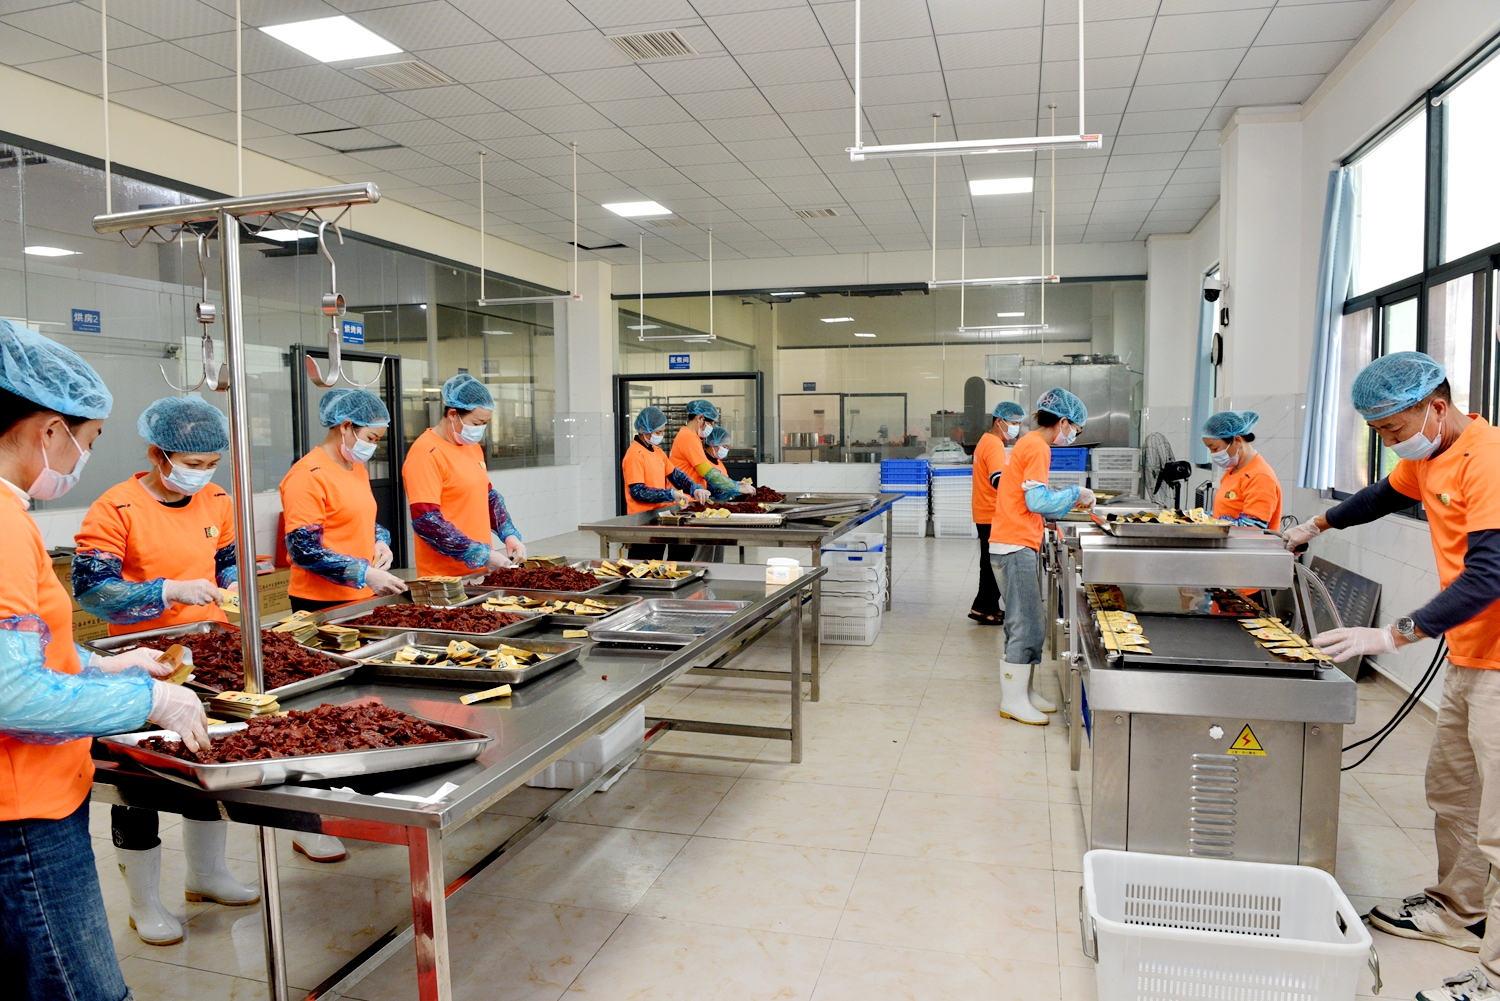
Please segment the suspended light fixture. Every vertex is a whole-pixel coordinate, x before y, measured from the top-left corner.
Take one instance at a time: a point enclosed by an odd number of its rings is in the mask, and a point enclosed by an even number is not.
[[[485,282],[486,278],[485,261],[484,159],[486,152],[481,150],[479,154],[479,194],[480,270],[481,288],[477,305],[484,306],[553,302],[582,301],[582,296],[577,292],[578,282],[578,195],[577,172],[577,142],[571,143],[573,182],[573,254],[569,293],[558,295],[549,295],[487,298],[485,294]]]
[[[966,325],[966,289],[970,283],[964,277],[966,269],[966,248],[967,214],[962,216],[961,245],[961,276],[957,284],[960,291],[960,323],[957,329],[959,333],[991,334],[1001,338],[1029,334],[1043,334],[1049,329],[1046,320],[1046,279],[1038,282],[1026,282],[1040,285],[1041,297],[1039,322],[1035,324]],[[1047,242],[1046,215],[1044,211],[1041,244],[1043,271],[1047,270],[1048,247]],[[1023,313],[997,313],[997,318],[1025,315]],[[996,280],[991,284],[1023,284],[1023,282]],[[1051,281],[1057,280],[1055,276],[1050,276]]]
[[[1065,136],[1054,135],[1019,138],[865,146],[862,137],[862,79],[861,0],[855,0],[854,69],[855,111],[855,144],[846,150],[854,162],[878,158],[1030,152],[1061,149],[1099,149],[1102,145],[1102,135],[1085,133],[1085,77],[1083,0],[1078,0],[1079,133]]]
[[[644,307],[644,232],[639,233],[638,270],[638,324],[626,328],[638,331],[638,342],[679,340],[688,343],[709,343],[716,340],[714,328],[713,265],[713,249],[712,228],[707,229],[708,238],[708,302],[709,312],[707,333],[695,331],[647,336],[644,331],[650,329],[660,329],[660,325],[647,323]]]

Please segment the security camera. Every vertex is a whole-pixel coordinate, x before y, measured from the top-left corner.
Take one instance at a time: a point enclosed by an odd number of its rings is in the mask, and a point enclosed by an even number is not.
[[[1227,283],[1216,277],[1209,276],[1204,278],[1203,285],[1203,296],[1206,301],[1210,302],[1214,302],[1218,300],[1223,290],[1227,287]]]

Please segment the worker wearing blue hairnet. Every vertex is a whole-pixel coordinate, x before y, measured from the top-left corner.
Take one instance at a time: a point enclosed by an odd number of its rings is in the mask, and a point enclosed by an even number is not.
[[[967,617],[983,625],[1001,625],[1004,619],[1000,590],[988,557],[988,544],[993,519],[998,485],[1006,463],[1006,445],[1018,437],[1021,422],[1025,416],[1024,408],[1012,401],[1002,401],[993,409],[991,426],[979,439],[974,448],[971,484],[971,506],[980,548],[978,588]]]
[[[1001,666],[1001,717],[1033,725],[1047,725],[1047,714],[1056,711],[1056,705],[1036,690],[1034,675],[1040,660],[1046,625],[1038,574],[1040,549],[1046,519],[1056,519],[1076,507],[1091,508],[1095,500],[1089,488],[1069,485],[1055,490],[1048,485],[1052,448],[1071,445],[1088,420],[1087,409],[1078,397],[1061,387],[1045,391],[1038,399],[1032,421],[1036,428],[1016,441],[999,482],[987,553],[1006,605],[1004,624],[1006,639]]]
[[[420,576],[446,575],[466,576],[478,570],[503,568],[525,560],[527,550],[499,492],[489,478],[486,456],[481,443],[495,412],[495,401],[485,385],[468,373],[461,373],[444,382],[441,393],[444,411],[438,423],[424,432],[410,447],[402,470],[415,540],[415,565]],[[493,545],[492,534],[501,540],[501,546]]]
[[[1299,549],[1331,529],[1344,529],[1402,511],[1420,501],[1427,516],[1441,590],[1430,602],[1382,627],[1334,629],[1313,638],[1336,661],[1393,653],[1425,638],[1447,637],[1449,661],[1425,779],[1427,803],[1434,811],[1438,864],[1437,883],[1397,904],[1380,904],[1369,914],[1373,925],[1401,937],[1427,939],[1479,953],[1480,969],[1454,982],[1472,998],[1491,997],[1481,980],[1500,983],[1500,897],[1487,907],[1485,889],[1492,866],[1500,866],[1500,429],[1457,406],[1443,365],[1419,352],[1399,352],[1376,359],[1358,374],[1351,387],[1351,403],[1378,437],[1393,465],[1388,475],[1287,533],[1287,546]],[[1425,992],[1429,998],[1459,997],[1452,986]]]
[[[0,575],[0,625],[7,634],[0,648],[0,927],[7,929],[7,954],[14,969],[21,970],[27,997],[120,998],[128,992],[114,957],[88,826],[92,767],[89,737],[141,728],[149,720],[179,733],[190,749],[206,744],[206,721],[197,696],[164,680],[174,667],[152,654],[101,656],[73,644],[73,602],[57,576],[38,526],[27,513],[32,499],[57,500],[78,482],[114,401],[97,372],[75,352],[5,319],[0,322],[0,503],[0,537],[6,540],[4,573]]]
[[[734,486],[727,489],[710,480],[708,485],[712,499],[719,502],[734,502],[746,493],[742,484],[733,481],[728,472],[725,463],[729,450],[730,433],[722,424],[715,424],[703,442],[706,456],[714,471],[720,474],[713,479],[727,481]]]
[[[711,499],[708,488],[696,484],[675,466],[663,446],[667,417],[659,407],[645,406],[633,421],[634,438],[621,461],[627,514],[643,514],[696,500],[703,504]],[[694,547],[669,547],[659,544],[631,544],[630,555],[638,559],[659,559],[669,556],[690,558]]]
[[[1247,410],[1217,412],[1209,417],[1202,428],[1202,437],[1214,468],[1223,471],[1212,506],[1214,515],[1235,525],[1278,531],[1282,512],[1282,490],[1275,472],[1253,445],[1255,438],[1253,430],[1260,418],[1257,412]]]
[[[721,414],[709,400],[699,399],[686,404],[687,419],[674,438],[670,456],[673,463],[698,487],[706,488],[715,496],[731,499],[754,492],[754,487],[737,483],[714,467],[705,449],[705,440],[717,425]]]

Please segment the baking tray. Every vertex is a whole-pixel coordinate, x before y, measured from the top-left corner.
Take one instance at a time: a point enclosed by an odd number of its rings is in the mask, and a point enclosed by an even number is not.
[[[145,641],[217,632],[238,632],[238,628],[218,621],[200,621],[93,640],[85,645],[106,654],[122,652],[140,645]],[[307,646],[309,651],[326,657],[338,666],[326,673],[278,687],[269,689],[266,693],[282,699],[288,699],[340,683],[356,672],[362,666],[356,659],[330,651]],[[197,692],[214,692],[218,690],[190,681],[188,687]]]
[[[431,631],[406,631],[380,640],[353,653],[376,676],[479,683],[493,682],[492,687],[502,684],[516,685],[552,671],[577,659],[583,646],[581,642],[565,640],[532,640],[484,637],[476,640],[472,634]],[[519,670],[428,666],[389,663],[375,659],[388,656],[405,646],[445,648],[454,639],[466,641],[480,648],[493,649],[503,644],[550,655],[547,659]]]
[[[1259,673],[1312,676],[1320,669],[1315,662],[1284,661],[1264,650],[1235,619],[1213,617],[1147,614],[1136,613],[1136,617],[1153,653],[1139,656],[1122,651],[1118,666],[1135,669],[1184,668],[1225,673]]]
[[[542,589],[524,589],[541,594],[570,594],[594,597],[617,590],[624,584],[622,580],[607,579],[600,582],[599,586],[585,591],[553,591]],[[496,590],[506,589],[505,585],[485,585],[481,582],[488,573],[477,575],[473,578],[465,578],[466,590],[472,596],[477,596],[482,600],[483,596]],[[570,561],[570,565],[577,567],[577,564]],[[509,588],[515,592],[522,589]]]
[[[1095,516],[1094,521],[1107,534],[1133,545],[1155,546],[1221,546],[1226,543],[1230,533],[1231,525],[1189,523],[1181,524],[1166,524],[1155,522],[1131,522],[1111,521]]]
[[[97,738],[118,759],[134,761],[150,770],[186,779],[212,791],[278,785],[290,782],[341,779],[386,772],[475,760],[494,737],[481,732],[425,718],[424,722],[454,736],[456,740],[441,743],[218,764],[198,764],[138,747],[141,740],[153,736],[178,737],[174,731],[157,730]],[[209,737],[228,735],[248,726],[244,722],[208,726]]]
[[[766,505],[768,509],[784,515],[788,520],[807,520],[824,518],[867,510],[874,504],[879,496],[874,494],[851,494],[805,493],[796,495],[788,494],[786,501]]]
[[[319,622],[327,624],[346,625],[377,607],[394,604],[412,604],[408,594],[400,593],[366,600],[329,609],[320,614]],[[516,635],[537,628],[547,620],[535,612],[521,610],[515,613],[524,616],[522,620],[485,633],[455,633],[455,635],[490,638]],[[361,625],[356,627],[362,636],[381,637],[412,631],[412,626],[373,626]],[[451,608],[475,606],[482,603],[484,594],[495,589],[485,589],[479,596],[472,596],[452,606],[425,606],[435,608]]]
[[[672,591],[702,580],[706,577],[708,566],[705,564],[678,562],[678,569],[691,568],[691,573],[684,577],[672,579],[646,579],[622,578],[631,589]],[[575,564],[575,568],[594,573],[603,561],[598,559],[585,561]],[[585,594],[590,597],[595,596],[591,593]],[[610,561],[618,564],[618,559]]]
[[[778,527],[786,520],[782,513],[732,513],[722,517],[710,517],[702,513],[662,514],[657,517],[658,524],[674,526],[688,525],[694,527]]]
[[[610,606],[614,610],[602,616],[588,616],[547,612],[549,627],[580,628],[598,624],[623,609],[638,603],[642,600],[639,596],[613,594],[601,595],[573,592],[542,591],[526,589],[483,589],[483,596],[523,596],[549,601],[581,601],[588,599]]]
[[[749,605],[746,601],[685,600],[652,598],[611,617],[608,623],[594,626],[588,630],[590,638],[598,642],[615,644],[680,647],[695,642]]]

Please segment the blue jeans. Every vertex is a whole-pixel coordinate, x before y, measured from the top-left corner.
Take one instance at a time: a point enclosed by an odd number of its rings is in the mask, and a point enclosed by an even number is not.
[[[7,995],[34,1001],[127,1001],[131,996],[118,964],[100,890],[88,828],[89,804],[87,800],[71,815],[59,820],[25,820],[0,823],[0,966],[19,992]]]
[[[1038,575],[1039,567],[1037,550],[1024,548],[1007,554],[990,554],[989,559],[1005,603],[1005,662],[1018,665],[1032,665],[1041,663],[1042,645],[1046,629],[1045,614]]]

